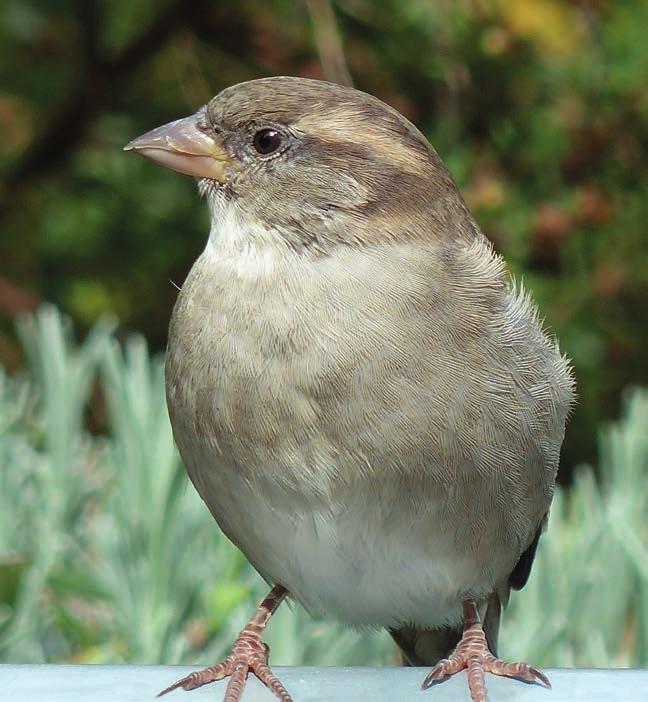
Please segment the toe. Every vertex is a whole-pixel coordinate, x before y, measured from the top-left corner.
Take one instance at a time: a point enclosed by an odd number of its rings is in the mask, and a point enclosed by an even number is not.
[[[539,682],[548,688],[552,687],[546,675],[535,668],[525,663],[518,662],[514,663],[505,662],[493,657],[489,657],[484,663],[484,669],[496,675],[514,678],[529,683],[534,683]]]
[[[281,702],[293,702],[291,697],[277,676],[273,672],[267,664],[260,664],[252,669],[254,673],[264,685],[268,687]]]
[[[227,686],[223,702],[240,702],[245,685],[248,673],[248,664],[244,661],[239,661],[241,662],[235,663]]]
[[[203,670],[194,672],[176,682],[159,693],[156,697],[161,697],[174,690],[181,688],[186,691],[193,690],[204,685],[225,678],[229,673],[229,659],[216,665]]]

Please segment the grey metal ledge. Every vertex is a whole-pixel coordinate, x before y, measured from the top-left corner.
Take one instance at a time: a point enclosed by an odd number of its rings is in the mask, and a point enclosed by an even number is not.
[[[24,665],[0,664],[0,702],[153,702],[158,692],[179,678],[200,667],[181,666]],[[296,702],[411,702],[470,702],[465,672],[425,691],[420,690],[420,685],[428,670],[421,668],[278,668],[274,669]],[[648,670],[614,669],[557,669],[544,671],[552,682],[553,690],[491,675],[486,680],[491,702],[598,702],[648,700]],[[188,693],[178,689],[164,698],[165,702],[221,702],[226,683],[221,681]],[[253,677],[249,677],[242,702],[276,702],[276,698]]]

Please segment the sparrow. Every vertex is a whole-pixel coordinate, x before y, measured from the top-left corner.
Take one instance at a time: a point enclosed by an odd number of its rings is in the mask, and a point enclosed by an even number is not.
[[[473,702],[486,701],[485,672],[550,685],[545,675],[526,663],[505,663],[495,656],[500,613],[512,590],[525,585],[552,498],[565,423],[574,394],[570,364],[544,330],[529,296],[513,280],[468,210],[451,175],[423,134],[398,112],[369,94],[330,83],[293,77],[272,77],[229,86],[193,115],[150,131],[124,147],[161,165],[197,178],[211,215],[209,239],[179,292],[170,323],[165,371],[167,402],[175,440],[191,480],[222,530],[272,588],[224,661],[180,680],[159,694],[230,677],[224,701],[239,702],[250,671],[284,702],[292,698],[270,667],[262,634],[273,612],[287,596],[313,612],[325,612],[355,627],[385,627],[401,649],[406,664],[434,666],[421,685],[425,688],[466,668]]]

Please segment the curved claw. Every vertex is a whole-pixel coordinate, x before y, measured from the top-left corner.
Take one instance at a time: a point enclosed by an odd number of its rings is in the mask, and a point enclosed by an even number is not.
[[[463,668],[457,667],[456,663],[449,659],[441,659],[432,669],[428,674],[421,685],[421,689],[425,690],[437,683],[454,674]]]
[[[548,689],[552,689],[552,686],[547,676],[541,671],[535,668],[531,667],[530,670],[536,680],[532,681],[534,682],[539,681],[544,687]]]

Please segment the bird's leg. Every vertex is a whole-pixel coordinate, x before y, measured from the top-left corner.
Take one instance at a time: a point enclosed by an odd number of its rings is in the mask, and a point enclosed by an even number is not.
[[[282,585],[276,585],[262,602],[253,617],[240,633],[235,641],[231,654],[222,662],[198,672],[193,672],[159,693],[158,697],[178,688],[192,690],[211,682],[230,677],[223,702],[239,702],[241,698],[248,674],[251,670],[276,696],[282,702],[292,702],[290,695],[268,665],[269,647],[261,641],[261,636],[270,618],[288,593]]]
[[[473,600],[463,602],[464,629],[461,639],[448,658],[440,660],[429,673],[422,684],[422,688],[425,689],[440,681],[466,668],[472,702],[488,702],[485,684],[485,673],[489,672],[498,675],[516,678],[528,683],[540,682],[550,689],[550,681],[542,672],[525,663],[507,663],[495,657],[490,650],[480,620],[476,604]]]

